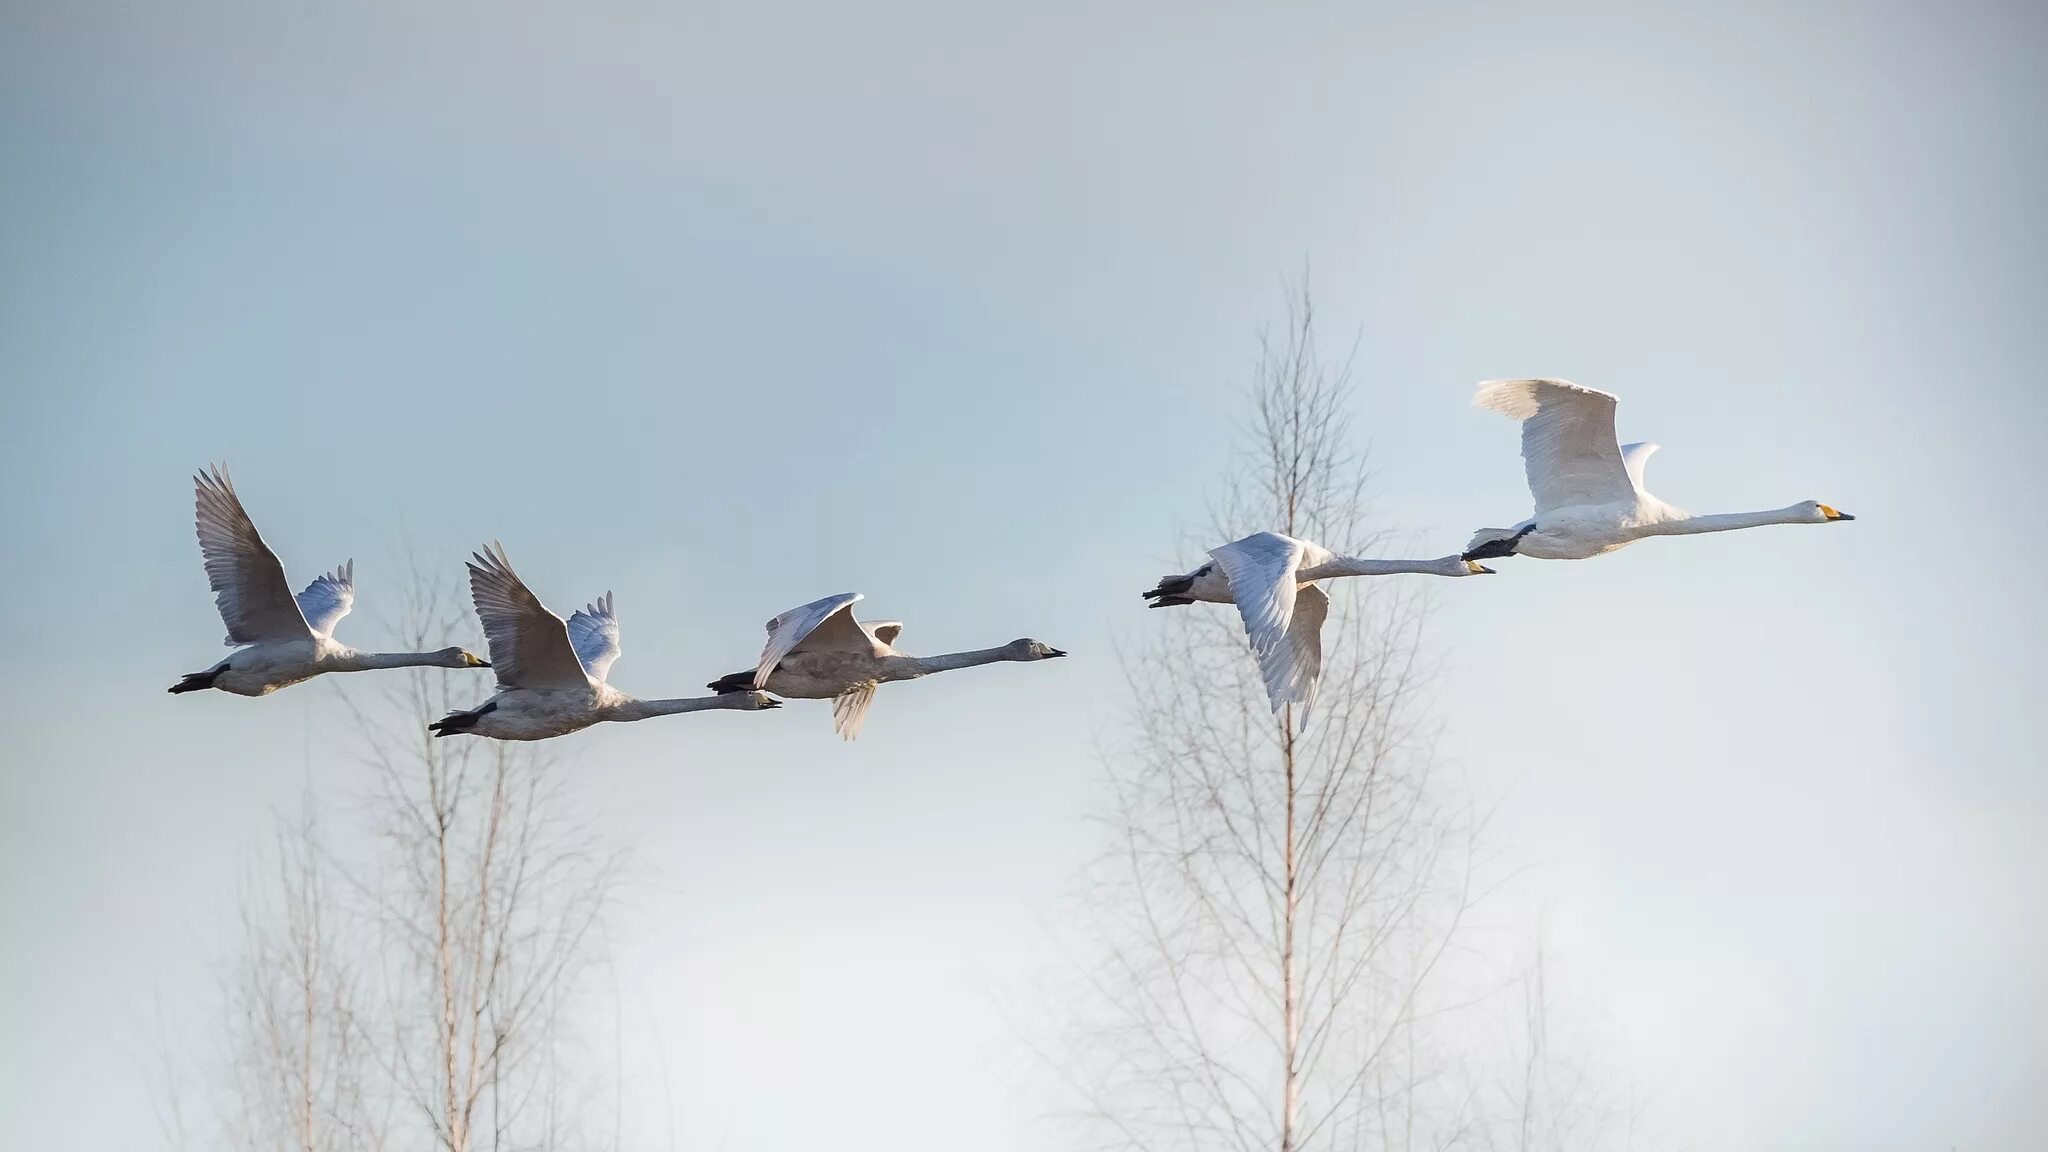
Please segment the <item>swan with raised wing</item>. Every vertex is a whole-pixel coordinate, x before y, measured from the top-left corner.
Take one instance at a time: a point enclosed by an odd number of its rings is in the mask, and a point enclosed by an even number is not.
[[[1063,657],[1067,653],[1026,637],[1000,647],[925,657],[908,656],[892,647],[903,626],[897,621],[856,622],[851,606],[863,597],[857,592],[826,597],[780,614],[767,623],[768,641],[756,667],[725,676],[707,685],[720,694],[762,690],[794,699],[834,699],[834,728],[845,740],[857,737],[879,684],[917,678],[934,673],[1000,662],[1028,662]]]
[[[1156,608],[1205,602],[1237,605],[1275,713],[1288,704],[1312,705],[1321,666],[1321,633],[1330,601],[1316,582],[1331,578],[1412,573],[1454,577],[1493,573],[1477,561],[1450,556],[1429,560],[1376,560],[1335,554],[1315,543],[1272,532],[1259,532],[1209,551],[1210,561],[1185,574],[1162,577],[1155,588],[1142,594]]]
[[[1644,537],[1708,533],[1777,524],[1822,524],[1856,519],[1826,504],[1810,500],[1771,510],[1696,516],[1650,495],[1644,487],[1645,462],[1659,447],[1649,442],[1618,444],[1615,429],[1616,396],[1553,378],[1484,381],[1473,403],[1522,422],[1522,452],[1535,515],[1511,528],[1484,528],[1474,535],[1462,557],[1471,561],[1517,555],[1548,559],[1583,559],[1614,551]]]
[[[205,671],[188,674],[168,689],[172,694],[214,689],[244,696],[261,696],[325,673],[410,667],[487,668],[489,663],[459,647],[416,653],[364,653],[333,640],[334,626],[351,611],[354,600],[352,560],[319,577],[294,598],[279,560],[262,539],[235,492],[224,464],[195,475],[195,522],[207,576],[227,632],[225,643],[238,649]]]
[[[572,733],[600,722],[632,722],[658,716],[710,710],[759,711],[780,705],[759,691],[697,698],[638,700],[610,687],[605,678],[620,653],[619,627],[610,592],[565,621],[545,608],[513,570],[501,545],[494,544],[474,555],[468,566],[473,603],[492,652],[499,692],[475,709],[455,711],[428,727],[436,737],[469,734],[504,740],[540,740]]]

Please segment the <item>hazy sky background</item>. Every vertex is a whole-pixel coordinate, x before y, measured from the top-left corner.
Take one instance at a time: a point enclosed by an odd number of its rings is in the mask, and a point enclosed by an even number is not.
[[[2048,783],[2039,729],[2047,632],[2036,454],[2048,409],[2048,8],[2037,4],[1722,4],[1658,13],[1623,4],[505,4],[15,3],[0,8],[0,584],[0,729],[0,1142],[12,1149],[151,1148],[160,1140],[135,1060],[158,998],[199,1027],[247,871],[307,784],[338,802],[361,784],[332,681],[257,700],[162,691],[223,652],[191,529],[190,471],[223,457],[295,583],[355,555],[360,599],[343,638],[388,648],[407,544],[454,579],[469,548],[495,537],[555,609],[616,590],[627,692],[675,695],[752,660],[769,614],[849,588],[923,653],[1037,637],[1074,652],[1065,663],[977,670],[883,691],[861,741],[842,746],[822,705],[599,728],[561,744],[609,829],[638,841],[646,875],[612,929],[635,1128],[661,1137],[660,1053],[684,1148],[948,1149],[1045,1147],[991,1002],[1041,938],[1036,922],[1096,844],[1097,749],[1123,704],[1115,644],[1152,624],[1137,600],[1217,490],[1260,328],[1306,259],[1330,344],[1360,335],[1354,428],[1378,459],[1381,507],[1425,556],[1528,512],[1512,424],[1466,404],[1479,378],[1552,373],[1621,394],[1621,436],[1661,441],[1651,488],[1697,512],[1828,500],[1861,520],[1649,544],[1591,563],[1503,562],[1501,577],[1436,588],[1445,759],[1501,809],[1497,837],[1532,865],[1494,922],[1542,921],[1611,1058],[1694,1147],[1732,1149],[2024,1149],[2048,1129]]]

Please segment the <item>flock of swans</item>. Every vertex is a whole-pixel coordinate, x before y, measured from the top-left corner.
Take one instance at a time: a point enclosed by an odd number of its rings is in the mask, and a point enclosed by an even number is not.
[[[489,661],[459,647],[412,653],[363,653],[333,639],[333,630],[354,604],[353,563],[345,563],[293,595],[278,558],[262,540],[222,467],[195,476],[196,526],[208,579],[234,652],[208,669],[186,675],[170,693],[213,689],[257,697],[326,673],[409,667],[493,669],[498,691],[473,709],[455,711],[429,726],[435,736],[472,735],[505,740],[539,740],[565,735],[597,724],[708,710],[760,711],[780,707],[778,697],[833,700],[834,729],[846,740],[857,736],[880,685],[978,665],[1055,659],[1067,653],[1028,637],[992,648],[923,658],[896,650],[901,622],[855,620],[856,592],[829,596],[776,615],[767,625],[768,641],[754,666],[710,681],[711,696],[640,701],[608,685],[606,676],[622,650],[610,592],[565,619],[550,612],[516,574],[500,545],[477,552],[467,564],[473,606],[489,645]],[[1312,705],[1321,664],[1321,631],[1330,603],[1319,582],[1340,577],[1414,573],[1456,577],[1493,573],[1479,561],[1518,555],[1547,559],[1584,559],[1613,551],[1645,537],[1715,532],[1773,524],[1818,524],[1855,519],[1815,500],[1759,512],[1694,516],[1651,495],[1644,486],[1644,466],[1657,444],[1617,442],[1614,395],[1555,379],[1522,379],[1482,383],[1474,403],[1522,422],[1522,452],[1535,513],[1512,528],[1480,529],[1462,554],[1431,560],[1377,560],[1337,555],[1311,542],[1263,531],[1209,551],[1209,561],[1187,573],[1163,577],[1144,596],[1154,608],[1205,602],[1236,605],[1273,709]]]

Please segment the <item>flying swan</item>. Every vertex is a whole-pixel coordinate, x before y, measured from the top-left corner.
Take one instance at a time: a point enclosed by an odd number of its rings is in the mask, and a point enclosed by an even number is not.
[[[768,639],[757,667],[713,680],[708,686],[721,695],[755,689],[797,699],[834,699],[834,728],[846,741],[856,738],[879,684],[917,678],[933,673],[1006,661],[1029,662],[1066,656],[1066,652],[1024,637],[1001,647],[926,657],[908,656],[891,647],[903,627],[900,621],[856,622],[850,606],[864,597],[859,593],[845,593],[819,599],[776,616],[766,624]]]
[[[1613,551],[1644,537],[1718,532],[1774,524],[1817,524],[1856,519],[1828,505],[1809,500],[1774,510],[1695,516],[1650,495],[1644,487],[1645,465],[1659,445],[1645,442],[1617,445],[1614,420],[1617,397],[1554,378],[1483,382],[1473,403],[1522,422],[1522,451],[1536,514],[1512,528],[1479,530],[1463,555],[1468,560],[1520,555],[1546,559],[1584,559]]]
[[[474,556],[468,564],[473,603],[492,652],[499,692],[474,710],[455,711],[428,727],[438,737],[467,733],[503,740],[540,740],[572,733],[600,722],[631,722],[658,716],[707,710],[761,710],[780,706],[759,691],[700,698],[637,700],[607,685],[607,672],[620,653],[619,629],[610,592],[565,620],[548,611],[513,571],[501,545],[493,544]]]
[[[1162,577],[1155,588],[1142,594],[1156,608],[1202,602],[1237,604],[1274,712],[1291,703],[1312,706],[1321,663],[1320,631],[1328,612],[1328,597],[1315,582],[1336,577],[1417,573],[1453,577],[1493,573],[1475,560],[1452,556],[1429,560],[1375,560],[1337,555],[1314,543],[1271,532],[1260,532],[1209,551],[1211,561],[1185,574]]]
[[[243,696],[261,696],[325,673],[407,667],[478,668],[489,664],[458,646],[424,653],[362,653],[332,639],[332,631],[353,606],[352,560],[319,577],[294,598],[279,560],[262,539],[235,492],[224,465],[195,476],[196,529],[209,582],[228,632],[225,643],[239,649],[207,670],[186,675],[168,691],[179,694],[212,688]]]

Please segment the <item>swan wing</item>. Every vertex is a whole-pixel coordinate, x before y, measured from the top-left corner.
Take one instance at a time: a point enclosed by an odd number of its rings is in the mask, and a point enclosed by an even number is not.
[[[1288,627],[1290,667],[1288,673],[1299,694],[1305,716],[1314,705],[1318,686],[1322,660],[1321,631],[1328,614],[1329,598],[1319,586],[1311,584],[1298,588],[1295,608]]]
[[[501,544],[495,542],[476,554],[468,564],[473,604],[489,645],[492,665],[501,688],[555,689],[587,686],[590,682],[572,644],[564,621],[547,610],[511,568]]]
[[[601,682],[606,679],[609,668],[621,653],[619,625],[614,609],[613,594],[608,590],[601,598],[570,616],[566,624],[570,641],[579,662],[590,678]]]
[[[817,600],[782,613],[766,623],[768,639],[757,667],[755,686],[763,689],[776,665],[785,657],[796,651],[849,651],[873,654],[875,641],[853,620],[851,606],[862,598],[861,593],[842,593]]]
[[[1299,596],[1296,573],[1308,548],[1303,542],[1277,533],[1261,532],[1210,551],[1209,555],[1221,566],[1239,610],[1251,648],[1257,657],[1272,705],[1276,711],[1285,703],[1301,701],[1303,688],[1290,627]]]
[[[308,639],[312,631],[290,590],[281,564],[262,538],[240,502],[224,466],[217,466],[195,476],[195,523],[209,584],[228,632],[225,643],[231,646],[264,642]]]
[[[1633,501],[1636,493],[1618,447],[1614,427],[1616,396],[1552,378],[1488,381],[1480,385],[1473,403],[1522,422],[1522,450],[1528,482],[1538,515],[1559,508]]]
[[[870,621],[861,623],[860,627],[877,643],[885,645],[892,645],[901,632],[904,625],[899,621]]]
[[[1645,470],[1648,459],[1659,450],[1660,445],[1650,442],[1635,442],[1621,446],[1620,452],[1625,469],[1631,482],[1638,493],[1647,494],[1645,479]]]
[[[878,681],[866,681],[851,688],[835,697],[833,712],[835,729],[844,740],[851,740],[857,737],[879,686]]]
[[[319,636],[331,637],[335,625],[351,611],[354,599],[352,575],[353,565],[352,560],[313,580],[296,598],[296,604],[310,629]]]

